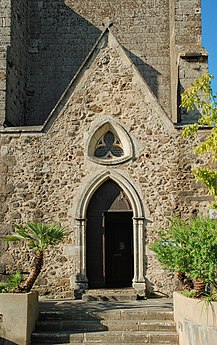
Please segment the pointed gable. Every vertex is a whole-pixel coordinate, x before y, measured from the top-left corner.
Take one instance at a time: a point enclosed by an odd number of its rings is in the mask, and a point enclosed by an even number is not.
[[[57,117],[61,116],[61,113],[66,113],[67,108],[71,114],[74,111],[83,112],[87,118],[91,114],[92,119],[96,116],[102,115],[125,117],[125,115],[133,117],[141,113],[141,103],[146,103],[147,112],[142,111],[144,116],[153,116],[158,122],[169,130],[174,130],[174,126],[158,102],[157,99],[123,48],[118,42],[108,27],[107,27],[101,35],[84,63],[81,67],[77,74],[73,79],[44,124],[44,131],[48,130]]]

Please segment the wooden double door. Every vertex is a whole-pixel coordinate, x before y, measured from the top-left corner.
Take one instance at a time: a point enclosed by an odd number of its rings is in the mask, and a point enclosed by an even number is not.
[[[109,180],[102,185],[95,193],[90,201],[87,213],[87,220],[86,245],[87,251],[86,260],[88,284],[89,288],[113,288],[128,287],[132,286],[133,272],[133,215],[129,201],[122,189],[114,182]]]

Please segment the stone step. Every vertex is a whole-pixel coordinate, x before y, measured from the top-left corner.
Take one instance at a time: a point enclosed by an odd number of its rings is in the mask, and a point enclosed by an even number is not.
[[[147,344],[154,345],[176,345],[180,344],[178,342],[174,342],[154,343],[148,343],[144,342],[146,343],[133,343],[133,345],[149,345]],[[80,341],[79,343],[72,342],[68,342],[66,343],[50,343],[50,345],[52,344],[55,345],[81,345]],[[129,345],[129,343],[124,343],[120,342],[122,343],[103,343],[103,345]],[[86,342],[83,344],[87,345],[91,345],[96,344],[98,343],[92,342]],[[45,345],[49,343],[47,343],[34,343],[34,345]],[[98,344],[100,344],[99,342]]]
[[[164,330],[171,331],[175,331],[175,322],[168,320],[150,320],[146,321],[140,320],[101,320],[66,320],[38,321],[36,325],[36,331],[60,331],[62,330],[81,331],[85,332],[106,330],[113,331],[166,331]]]
[[[73,319],[80,320],[88,320],[86,319],[92,320],[96,319],[111,320],[122,320],[120,319],[127,320],[173,320],[173,310],[157,309],[147,309],[141,310],[137,310],[133,311],[132,309],[128,310],[119,310],[121,309],[114,310],[98,311],[94,312],[64,311],[40,311],[40,320],[75,320]]]
[[[137,294],[134,289],[130,288],[125,288],[127,289],[96,289],[86,290],[82,297],[82,300],[86,302],[96,301],[111,302],[123,302],[136,301],[137,299]]]
[[[175,323],[174,321],[168,320],[151,320],[145,321],[141,320],[135,321],[137,320],[103,320],[101,321],[104,326],[106,326],[109,331],[161,331],[170,331],[174,332],[176,330]]]
[[[73,301],[50,301],[42,302],[40,306],[40,318],[37,324],[36,330],[32,336],[32,344],[38,345],[55,344],[75,344],[80,344],[91,345],[95,344],[110,345],[116,345],[120,344],[125,345],[141,345],[145,344],[156,345],[178,345],[178,335],[175,331],[175,323],[173,320],[173,315],[172,304],[170,300],[165,299],[161,300],[147,300],[127,302],[112,303]]]
[[[86,302],[96,301],[117,302],[122,302],[135,301],[137,298],[137,296],[129,295],[103,295],[97,294],[85,294],[82,296],[82,300]]]
[[[107,343],[111,344],[124,343],[130,344],[141,343],[159,344],[166,343],[170,344],[171,342],[178,343],[178,336],[176,332],[158,332],[152,331],[148,332],[140,331],[129,332],[115,331],[99,332],[81,333],[59,332],[46,332],[44,333],[40,332],[32,334],[32,344],[45,343],[55,344],[56,343],[81,343],[85,344],[88,343]]]
[[[64,311],[40,311],[40,320],[74,320],[93,319],[99,319],[95,316],[93,316],[93,314],[88,312],[78,311],[73,311],[68,310]]]
[[[173,320],[173,311],[171,310],[157,309],[153,309],[149,308],[151,309],[137,310],[133,311],[132,309],[130,310],[113,310],[109,311],[95,312],[94,315],[104,320]]]
[[[87,332],[90,331],[95,331],[108,330],[108,327],[102,323],[98,320],[63,320],[55,321],[57,320],[53,320],[51,321],[38,321],[36,324],[36,331],[49,331],[47,332],[54,331],[60,331],[62,330],[69,331],[69,330],[78,332],[79,331]]]
[[[176,343],[167,342],[165,343],[150,343],[148,344],[155,345],[176,345],[180,344],[178,342]],[[71,345],[69,344],[77,345],[81,345],[81,343],[76,343],[72,342],[70,343],[55,343],[55,345]],[[149,343],[133,343],[133,345],[146,345]],[[83,343],[86,345],[95,345],[98,343],[92,342],[93,343],[87,342],[89,343]],[[117,343],[103,343],[103,345],[117,345]],[[34,345],[44,345],[47,343],[34,343]],[[121,343],[121,345],[129,345],[129,343]],[[99,342],[98,344],[100,344]]]

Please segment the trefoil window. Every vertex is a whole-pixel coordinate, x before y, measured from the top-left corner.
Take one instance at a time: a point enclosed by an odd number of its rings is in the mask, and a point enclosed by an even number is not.
[[[117,136],[114,135],[111,131],[107,131],[100,139],[96,145],[94,156],[98,158],[110,159],[124,156],[124,151],[122,147],[121,143]]]

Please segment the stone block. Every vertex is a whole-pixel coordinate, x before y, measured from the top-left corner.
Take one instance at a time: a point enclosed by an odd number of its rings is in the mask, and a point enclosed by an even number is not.
[[[199,345],[203,345],[205,338],[207,345],[212,345],[216,343],[217,337],[217,324],[215,316],[217,312],[217,303],[212,301],[212,305],[205,308],[204,301],[186,297],[179,293],[175,292],[174,295],[174,317],[176,322],[177,328],[179,335],[179,345],[188,345],[192,344]],[[185,308],[182,306],[185,305]]]
[[[3,325],[4,338],[6,338],[8,342],[10,342],[21,345],[29,345],[31,338],[31,334],[35,327],[36,319],[37,321],[39,313],[38,302],[38,294],[34,292],[26,294],[13,294],[9,293],[5,294],[0,294],[0,313],[3,317],[4,322]]]
[[[5,274],[6,270],[6,265],[2,263],[0,263],[0,272],[1,276],[3,274]]]

